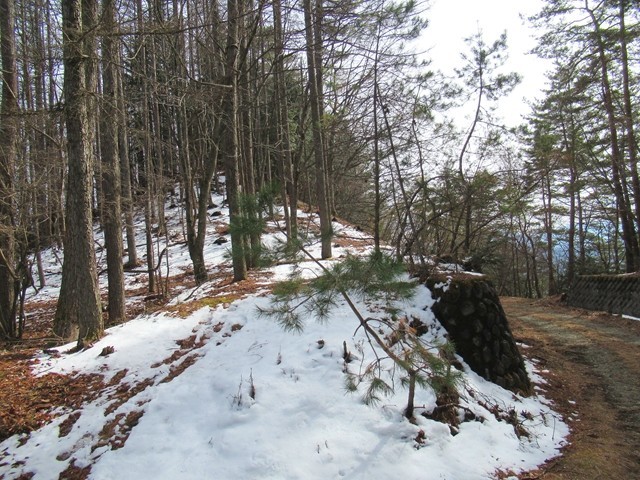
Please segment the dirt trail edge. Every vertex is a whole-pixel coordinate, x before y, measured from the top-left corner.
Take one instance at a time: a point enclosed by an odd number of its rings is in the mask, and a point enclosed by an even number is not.
[[[601,479],[640,479],[640,322],[603,313],[568,308],[558,302],[502,297],[501,301],[506,312],[515,338],[523,344],[522,351],[527,357],[536,361],[548,383],[542,387],[546,396],[554,401],[556,408],[570,424],[572,430],[571,443],[562,456],[538,471],[522,475],[520,479],[574,479],[578,480]]]

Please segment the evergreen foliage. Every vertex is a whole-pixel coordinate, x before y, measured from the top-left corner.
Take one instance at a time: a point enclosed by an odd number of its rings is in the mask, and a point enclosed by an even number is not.
[[[269,255],[259,241],[255,242],[248,240],[255,238],[259,239],[266,225],[266,218],[271,216],[279,186],[274,182],[267,184],[254,194],[240,194],[238,197],[240,215],[235,216],[230,220],[229,231],[231,235],[236,234],[245,239],[243,251],[243,255],[247,255],[251,262],[251,267],[261,267],[269,265],[273,262]]]
[[[261,314],[273,318],[287,331],[300,332],[305,328],[305,319],[311,317],[321,322],[327,321],[333,310],[343,301],[347,302],[366,334],[375,359],[355,372],[349,371],[348,364],[351,358],[345,353],[345,389],[349,392],[356,392],[362,384],[366,385],[362,400],[368,405],[374,405],[393,393],[397,366],[401,373],[400,384],[408,389],[408,400],[405,415],[409,418],[413,418],[415,386],[434,389],[437,398],[456,392],[456,385],[460,377],[457,371],[452,369],[449,359],[453,357],[454,348],[451,344],[429,345],[424,342],[397,307],[396,301],[409,299],[414,295],[416,284],[404,278],[404,266],[393,258],[378,251],[366,257],[348,255],[346,259],[329,267],[322,266],[323,273],[309,280],[302,278],[300,269],[296,267],[290,279],[279,283],[274,287],[271,307],[259,310]],[[382,303],[385,315],[381,318],[364,318],[352,301],[351,295],[365,302]],[[381,356],[374,343],[384,351],[385,356]],[[387,367],[389,358],[393,363],[393,368]]]

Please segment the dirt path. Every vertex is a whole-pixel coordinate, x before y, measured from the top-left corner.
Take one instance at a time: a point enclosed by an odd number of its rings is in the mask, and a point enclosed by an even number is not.
[[[557,408],[569,422],[572,429],[571,445],[566,450],[564,455],[541,470],[524,475],[522,479],[574,479],[578,480],[601,479],[640,479],[640,322],[600,313],[571,309],[559,304],[503,296],[501,300],[516,339],[526,345],[524,352],[528,357],[539,360],[539,367],[552,372],[545,375],[549,383],[545,387],[546,395],[555,401]]]

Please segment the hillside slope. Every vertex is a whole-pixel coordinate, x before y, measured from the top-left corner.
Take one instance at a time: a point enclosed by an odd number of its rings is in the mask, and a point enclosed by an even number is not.
[[[434,410],[436,398],[430,389],[421,389],[416,393],[417,417],[415,424],[402,417],[407,395],[392,362],[383,362],[383,373],[395,391],[376,405],[363,405],[361,393],[345,394],[345,370],[356,372],[381,352],[372,348],[347,306],[341,304],[326,324],[309,319],[302,334],[289,334],[271,320],[260,317],[256,308],[268,305],[270,284],[287,277],[293,266],[281,265],[253,273],[248,281],[230,284],[230,266],[226,257],[227,246],[213,244],[228,218],[223,208],[214,220],[205,253],[212,281],[197,288],[176,284],[173,299],[157,311],[139,314],[133,321],[109,329],[106,336],[85,352],[67,353],[71,345],[38,355],[32,369],[39,375],[53,372],[85,379],[95,378],[93,395],[78,407],[55,410],[52,421],[30,434],[12,436],[0,444],[0,479],[35,478],[152,479],[325,479],[329,478],[372,479],[405,478],[482,479],[531,469],[559,454],[569,430],[542,395],[524,399],[484,380],[464,366],[460,403],[469,414],[456,433],[447,426],[418,414]],[[409,317],[418,318],[429,327],[423,338],[426,347],[435,347],[446,335],[429,308],[434,302],[427,287],[419,286],[414,298],[397,306]],[[189,270],[189,260],[177,217],[169,221],[169,277],[177,277]],[[367,252],[368,237],[355,229],[336,223],[336,261],[347,252]],[[56,296],[61,265],[51,251],[46,257],[51,285],[30,299],[31,303]],[[302,223],[309,228],[308,247],[313,254],[319,249],[313,215],[300,214]],[[360,301],[356,304],[366,317],[382,316],[382,305]],[[139,274],[128,278],[128,291],[140,290],[145,277]],[[273,244],[280,235],[276,224],[270,224],[263,241]],[[319,271],[311,261],[300,265],[307,276]],[[355,360],[347,365],[342,357],[345,344]],[[531,361],[527,366],[534,381],[541,382]],[[129,300],[140,305],[142,295],[130,295]]]

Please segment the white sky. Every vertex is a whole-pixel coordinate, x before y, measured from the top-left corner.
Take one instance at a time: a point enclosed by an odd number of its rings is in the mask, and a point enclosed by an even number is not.
[[[431,48],[429,56],[433,60],[432,67],[452,74],[453,68],[460,65],[460,55],[465,49],[464,39],[473,35],[481,30],[487,43],[492,43],[503,31],[507,32],[509,58],[506,65],[507,70],[517,72],[523,77],[522,82],[509,97],[503,100],[500,113],[508,125],[515,125],[521,122],[521,115],[528,113],[529,109],[524,99],[532,99],[539,96],[541,89],[545,87],[545,74],[550,64],[528,52],[536,45],[533,29],[520,16],[526,17],[536,13],[542,8],[544,0],[432,0],[430,9],[427,14],[430,23],[423,35],[423,48]]]

